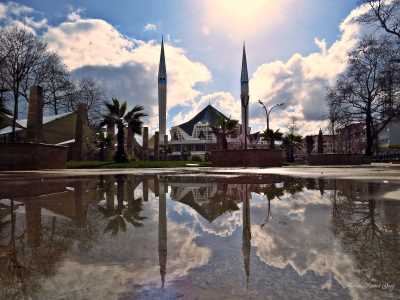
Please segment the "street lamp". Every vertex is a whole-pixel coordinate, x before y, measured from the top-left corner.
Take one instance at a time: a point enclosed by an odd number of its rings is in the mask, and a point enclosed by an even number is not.
[[[282,103],[276,104],[269,108],[260,100],[258,100],[259,104],[264,108],[266,114],[267,124],[267,132],[268,132],[270,128],[269,127],[270,115],[272,111],[276,108],[284,106],[284,103]]]

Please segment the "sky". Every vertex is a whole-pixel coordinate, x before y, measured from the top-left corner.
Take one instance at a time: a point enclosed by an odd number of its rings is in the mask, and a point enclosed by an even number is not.
[[[271,115],[271,127],[285,132],[294,117],[300,134],[317,134],[319,128],[326,128],[327,109],[325,99],[326,89],[346,67],[346,53],[354,47],[362,32],[360,26],[351,21],[354,16],[362,13],[363,9],[358,7],[359,0],[145,0],[117,0],[113,1],[99,0],[73,1],[61,0],[26,0],[14,2],[0,1],[0,26],[22,25],[46,40],[51,50],[58,53],[75,78],[94,77],[99,81],[106,91],[109,98],[115,97],[128,102],[130,106],[138,104],[144,105],[149,116],[145,122],[154,131],[158,127],[157,102],[157,76],[161,38],[163,34],[166,41],[166,60],[168,76],[168,127],[187,121],[208,104],[212,104],[226,115],[239,120],[240,114],[240,74],[242,47],[245,40],[246,45],[250,82],[250,125],[253,131],[266,129],[266,122],[262,107],[256,102],[261,99],[270,105],[283,102],[285,106]]]

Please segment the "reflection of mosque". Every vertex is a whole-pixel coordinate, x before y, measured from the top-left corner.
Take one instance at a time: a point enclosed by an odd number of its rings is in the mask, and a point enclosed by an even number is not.
[[[50,179],[31,181],[1,181],[0,186],[0,199],[11,199],[11,201],[1,200],[0,205],[0,264],[11,266],[0,270],[0,280],[8,279],[8,283],[0,282],[1,286],[24,285],[33,285],[29,275],[38,272],[45,276],[50,276],[65,251],[71,246],[74,239],[95,240],[95,236],[110,233],[115,235],[126,230],[127,226],[144,227],[147,220],[142,216],[143,204],[149,200],[149,190],[158,197],[158,250],[161,285],[163,287],[168,277],[167,261],[168,257],[167,240],[168,231],[167,204],[167,195],[170,190],[170,199],[189,206],[210,223],[225,213],[242,209],[242,250],[244,270],[248,284],[250,278],[251,228],[250,202],[253,192],[262,195],[270,202],[279,200],[284,193],[293,194],[302,192],[305,186],[308,190],[317,190],[323,195],[329,195],[332,200],[332,224],[337,236],[343,243],[347,251],[354,253],[366,281],[378,283],[386,282],[400,286],[400,259],[398,250],[400,245],[400,235],[399,206],[390,201],[377,201],[389,192],[388,185],[376,183],[356,183],[352,181],[326,181],[310,179],[290,179],[278,176],[226,178],[211,178],[202,182],[187,182],[181,178],[149,176],[118,175],[110,176],[62,179]],[[88,219],[91,205],[95,207],[108,222],[104,232],[99,231]],[[141,183],[142,193],[138,198],[135,191]],[[0,296],[9,296],[6,288],[2,290]],[[368,257],[374,258],[369,264],[364,264]],[[21,251],[28,247],[33,251]],[[50,217],[51,223],[43,222]],[[271,212],[269,205],[267,220]],[[75,226],[65,226],[69,222]],[[370,247],[363,247],[367,242]]]

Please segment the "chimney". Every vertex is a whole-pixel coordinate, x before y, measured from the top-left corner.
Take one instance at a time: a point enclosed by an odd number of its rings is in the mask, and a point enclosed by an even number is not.
[[[148,127],[143,127],[143,151],[144,155],[143,159],[146,160],[148,160],[148,150],[149,136],[149,132]]]
[[[42,87],[38,86],[32,86],[30,89],[28,115],[27,125],[26,140],[30,142],[41,142],[43,139],[42,129],[43,125],[43,91]]]
[[[160,159],[159,154],[159,132],[155,132],[154,139],[154,158],[155,160],[159,160]]]
[[[88,122],[87,105],[82,103],[80,103],[77,108],[76,113],[75,136],[75,142],[73,148],[73,159],[79,161],[85,159],[86,150],[85,143],[85,139],[86,137],[84,131],[87,126],[88,126]]]

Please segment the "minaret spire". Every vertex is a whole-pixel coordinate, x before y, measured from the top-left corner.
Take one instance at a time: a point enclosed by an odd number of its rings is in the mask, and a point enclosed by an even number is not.
[[[163,38],[162,36],[161,48],[159,68],[158,79],[158,91],[159,113],[159,128],[160,144],[164,143],[166,132],[166,120],[167,98],[167,76],[165,59],[164,44]]]
[[[248,73],[247,62],[246,51],[245,44],[244,42],[243,47],[242,62],[241,79],[241,83],[243,84],[248,83]]]
[[[166,81],[167,74],[166,71],[165,54],[164,47],[163,37],[162,35],[161,49],[160,60],[159,67],[159,71],[158,76],[159,80],[164,80]]]
[[[249,122],[249,115],[248,111],[249,111],[248,107],[249,103],[249,83],[248,74],[247,61],[245,43],[243,45],[242,63],[241,76],[241,104],[242,128],[242,132],[244,143],[244,148],[247,149],[248,124]]]

